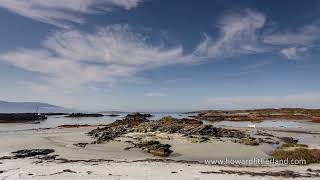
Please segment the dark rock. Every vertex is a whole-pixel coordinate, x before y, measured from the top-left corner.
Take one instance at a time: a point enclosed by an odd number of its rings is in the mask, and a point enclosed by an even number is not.
[[[14,157],[19,158],[23,158],[36,156],[41,155],[47,155],[54,152],[54,150],[52,149],[25,149],[23,150],[19,150],[11,153],[14,154]]]
[[[109,114],[111,115],[107,115],[105,116],[116,117],[121,115],[113,114]]]
[[[122,121],[122,122],[127,123],[140,122],[144,122],[148,121],[148,118],[153,116],[150,114],[133,113],[132,113],[128,114]]]
[[[93,137],[97,139],[96,143],[98,144],[108,141],[106,142],[113,140],[118,137],[129,132],[133,130],[132,128],[137,126],[142,123],[150,121],[146,118],[150,116],[151,115],[146,114],[134,113],[133,114],[129,114],[122,120],[117,120],[109,125],[103,128],[98,128],[91,131],[88,134]]]
[[[74,118],[87,117],[102,117],[105,115],[101,114],[93,114],[79,113],[73,113],[71,114],[70,114],[64,117]]]
[[[47,119],[47,117],[46,116],[42,114],[32,113],[2,113],[4,114],[0,114],[0,123],[11,123],[24,122],[28,122],[39,121]]]
[[[165,157],[169,156],[172,152],[170,149],[171,145],[167,144],[162,144],[158,141],[148,141],[144,142],[141,143],[137,144],[136,143],[136,148],[137,147],[143,150],[156,156]]]
[[[43,113],[44,115],[49,116],[58,116],[67,115],[70,113]]]
[[[4,157],[0,157],[0,160],[4,160],[13,159],[13,157],[11,156],[2,156]]]

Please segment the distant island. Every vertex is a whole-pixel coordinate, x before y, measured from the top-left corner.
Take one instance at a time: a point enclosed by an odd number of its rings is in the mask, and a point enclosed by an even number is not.
[[[0,113],[62,113],[75,111],[75,110],[47,103],[37,102],[16,102],[0,101]]]
[[[300,120],[311,120],[315,122],[320,122],[320,109],[316,109],[294,108],[281,108],[277,109],[273,108],[266,109],[262,109],[240,110],[208,110],[189,112],[191,113],[195,113],[198,115],[190,116],[198,119],[210,121],[225,121],[223,120],[232,121],[258,121],[276,119]]]

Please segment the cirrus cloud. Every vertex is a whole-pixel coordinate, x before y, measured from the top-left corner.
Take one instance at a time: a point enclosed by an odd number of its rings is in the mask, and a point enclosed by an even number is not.
[[[0,7],[4,8],[19,15],[23,16],[39,21],[61,27],[65,28],[70,27],[70,23],[83,23],[85,20],[82,15],[87,14],[93,14],[101,12],[109,12],[116,8],[120,8],[128,10],[138,6],[141,0],[67,0],[69,1],[61,0],[0,0]]]
[[[48,37],[43,43],[43,48],[39,49],[20,49],[5,53],[0,55],[0,59],[18,68],[43,74],[43,78],[56,87],[70,88],[80,86],[89,83],[112,83],[121,78],[129,78],[136,75],[139,72],[146,69],[170,64],[183,62],[182,56],[183,50],[181,46],[170,48],[166,48],[160,45],[151,45],[147,43],[146,38],[139,33],[133,33],[128,25],[114,25],[98,29],[92,33],[88,33],[75,30],[59,31]]]
[[[221,18],[218,22],[218,27],[220,31],[220,37],[215,42],[210,36],[206,35],[204,39],[197,47],[194,53],[195,56],[206,58],[209,57],[230,56],[242,54],[260,53],[268,51],[259,41],[259,32],[264,25],[265,25],[266,19],[265,15],[259,12],[250,9],[246,9],[239,12],[234,12],[226,15]]]

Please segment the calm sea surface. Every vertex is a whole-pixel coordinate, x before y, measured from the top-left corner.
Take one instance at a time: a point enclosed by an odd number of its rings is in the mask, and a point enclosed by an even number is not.
[[[43,128],[51,128],[56,127],[60,125],[70,124],[87,124],[91,125],[108,124],[113,122],[118,119],[121,119],[127,115],[127,113],[119,113],[120,116],[114,117],[107,116],[101,117],[95,117],[73,118],[69,118],[62,116],[48,116],[48,119],[36,124],[34,123],[0,123],[0,133],[13,133],[17,131],[22,131],[38,129]],[[254,123],[247,121],[236,122],[232,121],[228,121],[210,122],[204,121],[205,124],[211,124],[217,127],[233,127],[237,128],[242,127],[246,127],[253,124],[258,128],[270,128],[293,129],[298,129],[305,130],[303,129],[313,130],[311,129],[320,130],[320,123],[314,123],[306,121],[284,120],[266,120],[258,123]],[[171,113],[163,112],[157,112],[155,113],[149,113],[154,116],[150,120],[156,120],[161,118],[165,116],[172,116],[176,118],[186,118],[191,114],[187,114],[180,112]]]

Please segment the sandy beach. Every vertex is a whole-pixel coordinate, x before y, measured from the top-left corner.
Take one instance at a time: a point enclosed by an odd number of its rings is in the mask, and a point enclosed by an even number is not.
[[[58,128],[31,130],[12,133],[2,134],[0,138],[0,157],[5,156],[9,156],[11,152],[22,149],[42,149],[40,148],[53,149],[55,152],[51,155],[58,155],[56,159],[41,159],[34,157],[19,159],[6,159],[0,160],[0,179],[82,179],[190,179],[280,179],[283,175],[275,174],[284,171],[290,171],[299,174],[295,179],[305,179],[303,178],[317,179],[319,174],[319,164],[314,164],[301,166],[297,165],[279,166],[254,166],[250,167],[236,166],[208,165],[204,164],[204,160],[223,159],[240,159],[261,158],[266,159],[270,157],[267,153],[271,148],[265,145],[259,146],[248,146],[228,141],[229,140],[219,139],[204,143],[194,143],[189,140],[178,135],[159,133],[153,134],[133,133],[124,135],[111,142],[100,144],[89,144],[84,148],[73,145],[80,142],[85,143],[89,143],[94,139],[85,133],[97,127],[81,127],[79,128]],[[137,149],[124,150],[128,145],[125,141],[133,137],[140,137],[145,135],[147,139],[156,139],[164,143],[169,143],[172,147],[173,153],[167,158],[160,158]],[[313,141],[307,140],[315,146],[319,145],[319,135],[314,135]],[[310,169],[315,171],[310,173]],[[243,172],[240,176],[239,172]]]

